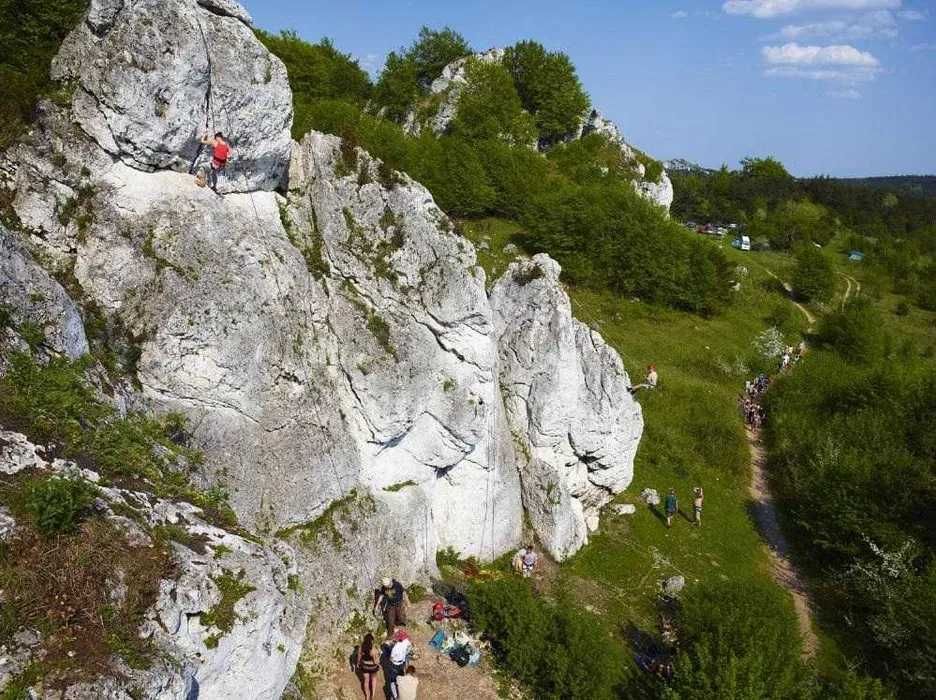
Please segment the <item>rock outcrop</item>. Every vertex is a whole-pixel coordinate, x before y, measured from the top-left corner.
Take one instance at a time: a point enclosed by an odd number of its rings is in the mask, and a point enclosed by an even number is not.
[[[22,329],[25,324],[29,324],[42,336],[42,345],[54,354],[62,355],[75,359],[87,353],[89,349],[82,319],[77,307],[61,286],[48,272],[38,265],[9,232],[6,228],[0,225],[0,287],[3,291],[1,303],[9,325],[8,331],[14,336],[12,344],[23,350],[27,344],[15,329]]]
[[[556,558],[565,558],[584,544],[602,505],[628,485],[643,421],[619,358],[594,332],[574,320],[555,262],[544,256],[512,266],[489,294],[471,242],[461,236],[424,187],[332,137],[312,132],[298,144],[290,142],[291,100],[282,65],[252,37],[245,13],[230,0],[93,1],[87,20],[69,36],[55,63],[56,75],[74,77],[78,87],[67,106],[43,102],[31,137],[4,155],[0,169],[21,229],[0,239],[10,258],[0,262],[0,288],[20,306],[30,303],[27,290],[41,289],[51,303],[46,331],[56,352],[74,357],[88,347],[74,318],[81,300],[124,328],[138,343],[133,409],[184,413],[205,459],[195,476],[201,486],[225,488],[243,525],[264,541],[285,540],[295,545],[296,554],[211,528],[189,507],[149,498],[148,523],[161,517],[234,552],[220,562],[209,554],[176,551],[184,574],[161,597],[147,632],[157,636],[181,671],[151,684],[167,697],[197,681],[202,697],[276,697],[294,667],[309,612],[321,645],[369,605],[369,593],[382,575],[423,582],[436,572],[435,553],[447,547],[488,561],[520,544],[525,508],[536,535]],[[234,140],[236,160],[222,197],[195,186],[187,171],[196,135],[214,106]],[[208,653],[197,616],[217,601],[212,582],[228,565],[245,569],[252,587],[242,625]],[[71,299],[33,260],[67,272]],[[286,576],[294,576],[302,593],[284,589]],[[139,497],[115,490],[108,502]],[[209,70],[201,30],[213,59]]]
[[[24,435],[0,430],[0,473],[11,476],[26,472],[34,477],[46,473],[94,483],[98,496],[95,509],[122,534],[128,547],[151,548],[155,529],[170,527],[176,540],[171,543],[174,577],[160,581],[157,601],[148,613],[138,633],[159,652],[151,666],[145,668],[119,667],[119,674],[70,684],[64,698],[143,698],[151,700],[250,698],[277,700],[293,673],[304,637],[308,613],[297,592],[290,590],[289,579],[296,571],[292,549],[281,542],[270,548],[207,523],[200,508],[187,503],[154,498],[151,494],[101,485],[99,476],[66,460],[47,458],[42,447],[32,444]],[[35,660],[42,634],[39,630],[21,629],[14,637],[15,648],[9,649],[0,663],[0,686]],[[223,631],[202,620],[222,602],[224,579],[237,580],[243,594],[233,604],[232,628]],[[102,585],[108,585],[116,601],[120,597],[121,577],[137,575],[135,571],[102,571]],[[58,698],[55,684],[31,697]]]
[[[232,135],[234,148],[223,191],[273,189],[281,185],[290,149],[291,97],[285,67],[261,45],[248,25],[249,15],[234,0],[138,0],[123,2],[93,0],[87,21],[67,38],[53,64],[53,78],[74,83],[72,104],[75,121],[103,150],[134,168],[149,171],[165,169],[187,172],[198,151],[198,141],[204,133],[220,131]]]
[[[499,372],[510,429],[522,449],[523,500],[530,519],[541,540],[555,558],[561,559],[578,550],[587,540],[587,531],[598,527],[598,511],[632,481],[633,463],[642,430],[642,415],[636,402],[623,400],[630,382],[618,354],[605,343],[598,333],[573,318],[569,300],[559,283],[560,266],[546,255],[537,255],[531,260],[512,264],[492,291],[500,355]]]

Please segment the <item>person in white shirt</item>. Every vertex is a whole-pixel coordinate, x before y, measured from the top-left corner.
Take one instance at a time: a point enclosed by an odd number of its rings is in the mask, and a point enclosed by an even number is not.
[[[418,686],[419,680],[416,674],[416,670],[413,665],[409,665],[406,669],[406,675],[402,676],[397,679],[397,684],[398,700],[417,700],[418,696]]]
[[[413,649],[412,644],[405,630],[397,630],[393,637],[394,643],[390,651],[390,662],[391,666],[389,676],[389,683],[392,694],[394,698],[399,698],[398,681],[405,676],[407,663],[411,654]]]
[[[644,382],[633,386],[629,388],[629,391],[632,395],[641,389],[656,389],[658,382],[658,375],[655,364],[650,364],[647,369],[647,374]]]

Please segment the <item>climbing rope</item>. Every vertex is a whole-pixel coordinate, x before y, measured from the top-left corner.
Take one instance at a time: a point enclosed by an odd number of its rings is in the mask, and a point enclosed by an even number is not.
[[[212,103],[212,82],[213,68],[211,56],[206,36],[201,21],[196,18],[196,21],[206,54],[207,62],[208,81],[205,102],[205,131],[210,132],[210,124],[217,124]],[[200,142],[198,148],[189,168],[189,173],[194,174],[196,165],[203,152],[205,144]]]

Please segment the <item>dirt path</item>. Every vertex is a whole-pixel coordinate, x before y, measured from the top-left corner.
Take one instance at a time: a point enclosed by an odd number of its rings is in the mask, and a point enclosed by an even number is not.
[[[474,667],[459,667],[445,655],[436,652],[427,645],[436,629],[429,622],[432,600],[430,598],[412,606],[408,614],[409,622],[407,629],[412,640],[415,653],[413,661],[419,680],[419,697],[428,699],[447,698],[458,700],[497,700],[499,696],[493,676],[489,656],[484,656],[481,665]],[[322,697],[337,700],[356,700],[364,697],[359,682],[347,662],[337,662],[328,674],[327,689]],[[382,672],[378,677],[378,687],[374,694],[375,700],[385,700],[384,676]],[[348,657],[352,652],[353,642],[343,656]]]
[[[801,578],[789,557],[789,546],[780,528],[765,469],[765,453],[760,441],[760,433],[749,428],[746,432],[750,448],[752,467],[752,477],[750,487],[754,516],[760,533],[766,544],[771,562],[772,575],[777,583],[788,590],[792,596],[803,642],[803,657],[812,659],[818,648],[818,640],[812,626],[812,617],[810,599]]]
[[[791,303],[799,309],[806,319],[810,328],[815,325],[816,319],[814,315],[804,306],[793,299],[793,289],[791,285],[783,280],[770,270],[764,267],[764,271],[769,275],[779,281],[785,291],[790,298]]]
[[[856,296],[861,292],[861,285],[859,281],[853,277],[844,273],[838,272],[838,275],[845,279],[847,286],[842,302],[841,306],[843,310],[852,294],[853,288]]]

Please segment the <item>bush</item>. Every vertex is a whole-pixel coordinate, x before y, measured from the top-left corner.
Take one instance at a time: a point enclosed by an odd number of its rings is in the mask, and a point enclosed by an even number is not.
[[[812,697],[814,677],[801,660],[801,645],[796,618],[788,594],[770,582],[717,581],[700,583],[688,589],[682,600],[678,620],[680,644],[675,660],[673,680],[663,693],[663,697],[684,700],[708,700],[712,698],[789,700]]]
[[[29,487],[26,500],[26,508],[32,517],[36,528],[46,536],[73,532],[93,503],[97,490],[87,482],[80,478],[67,478],[54,476],[35,482]]]
[[[888,340],[882,328],[882,319],[868,299],[861,297],[849,300],[844,309],[825,316],[820,322],[818,334],[819,341],[850,362],[867,364],[884,357]]]
[[[803,301],[826,301],[831,295],[834,284],[832,265],[822,252],[811,245],[804,245],[796,253],[796,265],[792,277],[792,286],[797,297]]]
[[[473,625],[489,639],[498,662],[509,675],[525,684],[536,698],[574,700],[609,700],[615,697],[624,678],[625,661],[622,647],[613,641],[597,618],[582,610],[574,608],[567,599],[553,604],[537,598],[526,581],[513,577],[472,585],[468,593]]]

